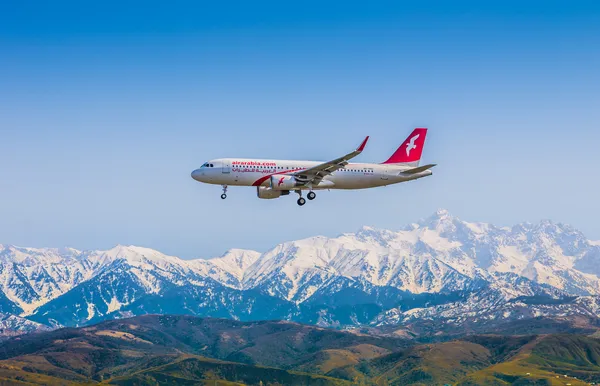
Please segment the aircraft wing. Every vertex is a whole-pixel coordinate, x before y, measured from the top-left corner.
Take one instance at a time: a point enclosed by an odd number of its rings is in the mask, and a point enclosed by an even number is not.
[[[365,147],[369,137],[367,136],[357,149],[343,156],[327,162],[318,165],[308,169],[296,172],[293,174],[298,182],[304,183],[305,185],[310,184],[317,185],[322,179],[322,178],[347,165],[349,160],[355,157],[361,153]]]

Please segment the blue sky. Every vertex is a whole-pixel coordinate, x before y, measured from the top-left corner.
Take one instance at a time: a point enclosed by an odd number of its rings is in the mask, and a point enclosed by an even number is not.
[[[83,249],[109,248],[117,244],[143,245],[186,258],[214,256],[234,247],[264,250],[281,241],[322,234],[331,236],[367,225],[396,230],[443,207],[462,218],[506,225],[548,218],[576,226],[593,239],[600,239],[600,211],[598,167],[600,163],[600,5],[596,2],[462,2],[227,2],[40,2],[2,2],[0,14],[0,243],[30,246],[71,246]],[[220,187],[199,184],[190,178],[189,172],[209,159],[229,156],[328,160],[354,148],[366,134],[372,139],[359,161],[383,162],[416,125],[430,128],[423,161],[439,163],[432,178],[374,190],[324,192],[301,209],[292,196],[273,201],[257,200],[253,188],[231,188],[228,200],[220,201]]]

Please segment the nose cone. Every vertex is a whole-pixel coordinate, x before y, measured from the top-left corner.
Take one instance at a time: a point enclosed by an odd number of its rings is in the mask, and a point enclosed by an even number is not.
[[[197,169],[193,171],[192,170],[191,176],[194,180],[202,182],[202,177],[204,174],[202,170],[198,169]]]

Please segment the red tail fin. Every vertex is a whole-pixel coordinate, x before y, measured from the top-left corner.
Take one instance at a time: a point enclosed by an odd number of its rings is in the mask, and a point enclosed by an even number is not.
[[[382,163],[389,164],[404,163],[417,164],[421,158],[423,148],[427,132],[427,128],[415,128],[413,131],[402,144],[388,160]]]

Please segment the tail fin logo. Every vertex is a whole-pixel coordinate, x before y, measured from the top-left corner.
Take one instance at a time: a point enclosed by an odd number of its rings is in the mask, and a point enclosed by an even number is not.
[[[386,164],[409,164],[412,166],[418,166],[419,161],[421,158],[427,133],[427,128],[415,128],[409,135],[400,145],[388,160],[383,163]]]
[[[410,153],[412,150],[417,148],[417,146],[415,143],[418,138],[419,138],[420,134],[418,134],[410,138],[409,142],[406,145],[406,153],[407,157],[410,156]]]

